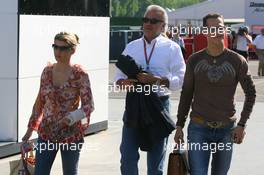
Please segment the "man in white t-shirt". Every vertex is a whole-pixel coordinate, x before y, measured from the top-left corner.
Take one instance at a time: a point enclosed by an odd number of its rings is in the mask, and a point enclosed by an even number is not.
[[[236,46],[236,49],[237,53],[238,53],[246,58],[247,61],[248,59],[248,55],[249,57],[248,52],[248,45],[252,43],[252,38],[249,34],[248,28],[246,27],[240,27],[237,35],[234,42]]]
[[[256,37],[253,42],[253,46],[254,45],[256,49],[256,53],[258,57],[259,61],[258,74],[260,76],[264,76],[264,28],[261,29],[261,34]]]

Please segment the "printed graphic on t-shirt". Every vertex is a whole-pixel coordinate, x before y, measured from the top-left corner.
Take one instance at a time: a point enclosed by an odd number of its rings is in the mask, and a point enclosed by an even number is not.
[[[210,81],[210,82],[215,83],[219,81],[222,77],[226,75],[231,75],[229,76],[235,77],[236,75],[236,73],[234,68],[230,63],[226,61],[224,62],[220,65],[213,65],[209,64],[207,60],[202,60],[195,66],[194,73],[197,74],[199,72],[207,72],[207,76]]]

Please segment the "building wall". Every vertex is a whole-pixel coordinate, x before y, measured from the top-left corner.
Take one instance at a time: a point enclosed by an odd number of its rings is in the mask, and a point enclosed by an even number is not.
[[[229,19],[239,19],[244,18],[245,14],[244,10],[245,8],[245,1],[243,0],[231,0],[233,1],[227,0],[210,0],[212,1],[207,1],[197,4],[192,5],[184,8],[177,9],[174,11],[168,12],[169,20],[169,24],[175,25],[176,24],[178,19],[184,20],[188,19],[197,20],[201,20],[206,14],[211,13],[219,13],[225,16],[224,17],[224,18]]]
[[[254,34],[259,34],[262,27],[263,29],[264,27],[264,18],[263,20],[264,12],[264,1],[262,0],[244,0],[246,1],[245,8],[245,21],[246,25],[250,26],[251,29]]]

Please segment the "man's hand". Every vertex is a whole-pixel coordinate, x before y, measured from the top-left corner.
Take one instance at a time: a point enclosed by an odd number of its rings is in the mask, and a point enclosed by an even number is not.
[[[245,132],[245,128],[241,127],[242,126],[237,126],[234,130],[232,134],[233,142],[237,144],[241,144],[243,141],[244,137],[246,133]]]
[[[182,130],[182,127],[181,126],[177,126],[176,128],[176,132],[174,138],[175,144],[176,142],[179,146],[181,143],[184,143],[184,139],[182,138],[184,138],[184,134]]]
[[[138,75],[137,73],[137,78],[139,81],[140,82],[146,84],[154,84],[157,80],[161,80],[161,78],[159,78],[147,73],[139,73]]]
[[[248,34],[244,32],[243,34],[246,39],[248,44],[252,43],[252,39],[251,38],[249,34],[248,36]]]

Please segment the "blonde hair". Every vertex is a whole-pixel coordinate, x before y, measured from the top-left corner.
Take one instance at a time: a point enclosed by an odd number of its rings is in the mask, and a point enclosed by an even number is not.
[[[79,38],[76,34],[67,32],[61,32],[57,34],[56,33],[54,40],[64,41],[65,42],[70,46],[74,47],[75,45],[76,47],[78,43],[79,45]]]

